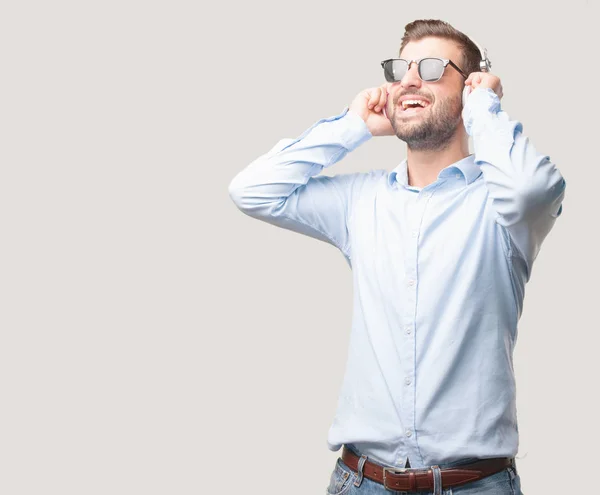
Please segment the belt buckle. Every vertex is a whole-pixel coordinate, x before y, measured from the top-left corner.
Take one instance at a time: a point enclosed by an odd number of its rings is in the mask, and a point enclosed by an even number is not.
[[[389,471],[394,473],[395,474],[405,474],[409,468],[399,468],[383,467],[383,485],[385,489],[394,492],[402,492],[402,490],[396,490],[392,488],[389,488],[386,483],[386,471]]]

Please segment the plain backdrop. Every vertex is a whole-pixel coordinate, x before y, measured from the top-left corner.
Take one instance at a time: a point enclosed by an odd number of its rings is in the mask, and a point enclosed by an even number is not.
[[[562,214],[542,247],[529,282],[515,352],[520,447],[517,458],[524,494],[593,493],[598,446],[598,242],[598,114],[597,1],[541,2],[428,2],[270,1],[207,3],[195,1],[26,1],[4,1],[0,9],[1,80],[0,139],[0,494],[201,494],[324,495],[338,452],[328,451],[326,441],[344,369],[351,319],[351,271],[338,250],[327,244],[242,215],[228,196],[228,184],[238,172],[284,137],[294,138],[320,119],[339,114],[361,90],[384,83],[380,61],[397,55],[405,24],[417,18],[445,19],[484,46],[504,89],[503,110],[523,124],[523,133],[556,163],[568,183]],[[405,156],[405,144],[394,137],[375,137],[325,172],[331,174],[395,167]]]

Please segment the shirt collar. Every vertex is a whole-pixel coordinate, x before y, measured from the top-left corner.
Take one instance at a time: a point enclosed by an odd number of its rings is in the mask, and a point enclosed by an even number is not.
[[[456,169],[461,172],[466,186],[472,182],[481,174],[481,170],[475,163],[475,159],[474,154],[471,154],[466,157],[442,169],[438,175],[438,179],[448,177],[456,173]],[[392,170],[388,176],[388,183],[391,187],[396,181],[403,186],[408,186],[407,173],[407,159],[404,159],[396,168]]]

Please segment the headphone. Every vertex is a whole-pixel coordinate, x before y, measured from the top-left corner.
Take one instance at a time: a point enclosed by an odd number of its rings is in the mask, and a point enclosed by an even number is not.
[[[470,40],[476,45],[480,52],[481,58],[479,62],[479,68],[481,72],[489,72],[492,66],[491,62],[487,56],[487,50],[477,43],[476,41],[469,37]],[[464,107],[468,96],[472,89],[470,86],[465,86],[462,93],[462,106]],[[384,105],[384,114],[387,118],[386,108]],[[387,94],[389,97],[389,92]]]
[[[479,50],[481,55],[481,59],[479,63],[481,73],[482,72],[488,72],[491,68],[491,62],[487,56],[487,50],[480,45],[471,38],[469,38],[477,47]],[[462,106],[464,107],[468,96],[472,88],[470,86],[466,86],[463,90],[462,97]]]

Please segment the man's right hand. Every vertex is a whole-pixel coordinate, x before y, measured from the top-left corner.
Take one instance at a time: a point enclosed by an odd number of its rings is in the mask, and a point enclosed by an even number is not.
[[[387,105],[387,92],[390,85],[386,83],[379,87],[365,89],[356,96],[349,107],[349,111],[352,111],[361,117],[365,122],[370,132],[374,136],[379,136],[396,135],[389,120],[383,112],[384,105]],[[386,111],[390,110],[388,105]]]

